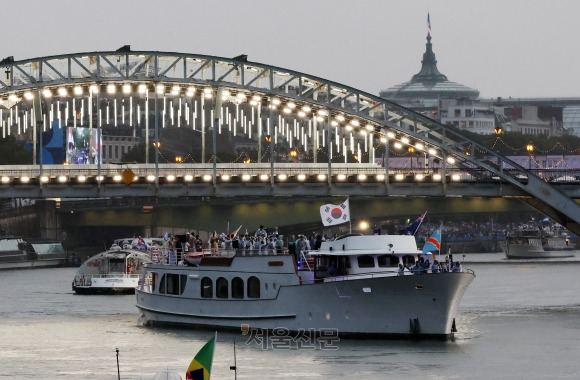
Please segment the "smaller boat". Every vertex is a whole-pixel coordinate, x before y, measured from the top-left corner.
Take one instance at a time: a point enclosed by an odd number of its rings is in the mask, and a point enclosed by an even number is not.
[[[501,243],[500,246],[508,259],[525,259],[575,257],[576,249],[575,245],[570,240],[570,236],[562,226],[558,224],[550,225],[544,222],[538,224],[534,223],[530,223],[520,226],[507,234],[505,242]]]
[[[130,248],[122,248],[115,244],[108,250],[100,253],[91,257],[78,268],[72,283],[72,288],[75,293],[80,294],[134,294],[135,290],[143,276],[143,268],[145,264],[151,262],[151,256],[153,251]]]
[[[46,268],[64,266],[67,260],[71,260],[73,258],[68,258],[65,250],[60,242],[54,241],[36,239],[25,239],[21,237],[9,236],[2,236],[0,239],[0,269]]]

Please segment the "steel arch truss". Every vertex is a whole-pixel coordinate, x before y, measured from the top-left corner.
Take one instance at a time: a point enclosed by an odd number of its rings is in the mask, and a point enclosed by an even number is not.
[[[72,54],[37,58],[20,61],[6,60],[0,66],[0,105],[8,109],[20,103],[28,92],[39,89],[63,86],[116,83],[121,84],[158,84],[201,87],[217,94],[218,88],[261,98],[261,104],[271,105],[275,101],[280,113],[292,104],[307,106],[307,117],[317,120],[328,129],[346,129],[353,132],[363,131],[390,143],[399,143],[438,158],[442,163],[442,172],[451,167],[481,170],[481,175],[495,178],[520,189],[532,197],[522,199],[576,232],[580,232],[580,206],[564,194],[516,163],[452,129],[425,116],[374,95],[329,80],[283,68],[247,61],[245,56],[226,58],[202,55],[144,51],[110,51]]]

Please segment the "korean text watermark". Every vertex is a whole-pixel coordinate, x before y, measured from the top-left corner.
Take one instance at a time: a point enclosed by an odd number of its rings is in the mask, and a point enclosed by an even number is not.
[[[280,349],[337,350],[340,339],[338,335],[338,329],[299,329],[296,331],[291,331],[284,327],[278,327],[271,330],[258,328],[251,328],[246,323],[241,326],[242,335],[249,335],[246,344],[254,344],[264,350],[273,349]]]

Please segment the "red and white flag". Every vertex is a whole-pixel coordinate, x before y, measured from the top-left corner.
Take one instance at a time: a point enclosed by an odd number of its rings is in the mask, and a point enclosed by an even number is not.
[[[332,226],[348,222],[350,221],[349,198],[339,205],[327,204],[320,207],[320,213],[322,221],[325,226]]]

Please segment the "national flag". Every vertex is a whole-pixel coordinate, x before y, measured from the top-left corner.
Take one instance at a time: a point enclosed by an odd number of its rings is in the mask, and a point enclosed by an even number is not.
[[[425,211],[425,213],[420,216],[411,224],[407,227],[401,230],[400,229],[400,234],[403,235],[415,235],[417,231],[424,219],[426,215],[427,211]]]
[[[211,369],[215,347],[215,343],[217,339],[217,331],[213,338],[212,338],[204,345],[193,359],[188,368],[186,374],[186,379],[195,380],[209,380],[211,373]]]
[[[349,200],[348,197],[341,205],[326,204],[320,207],[320,213],[322,221],[325,226],[329,226],[341,224],[350,221]]]
[[[431,31],[430,15],[428,11],[428,13],[427,22],[429,31]]]
[[[241,224],[236,230],[232,232],[229,236],[232,238],[238,235],[239,232],[242,226]]]
[[[440,251],[441,241],[441,226],[434,231],[434,232],[428,239],[423,247],[422,253],[425,254],[429,252],[434,253],[435,251],[439,252]]]

